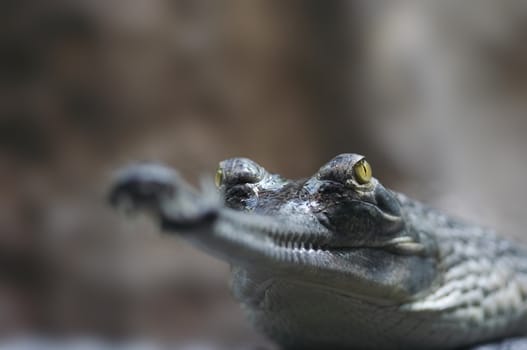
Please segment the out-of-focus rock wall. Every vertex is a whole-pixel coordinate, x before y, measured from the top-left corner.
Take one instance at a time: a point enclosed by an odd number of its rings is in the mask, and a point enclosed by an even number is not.
[[[527,3],[515,1],[439,1],[425,2],[405,0],[383,3],[370,11],[371,16],[367,23],[368,67],[373,103],[372,114],[380,142],[393,160],[418,173],[417,180],[405,184],[409,192],[419,194],[439,207],[472,221],[499,228],[501,232],[527,241],[524,228],[527,211],[522,202],[527,196],[527,187],[522,185],[522,174],[527,171],[527,165],[525,161],[527,122],[525,117],[527,96],[527,51],[524,43],[527,37]]]
[[[113,171],[129,162],[146,159],[160,160],[175,166],[194,183],[201,174],[212,174],[218,161],[231,156],[250,156],[270,170],[292,177],[307,176],[338,152],[366,153],[374,167],[375,176],[388,185],[435,204],[455,214],[496,227],[520,238],[527,213],[523,201],[527,194],[521,180],[525,169],[525,105],[527,60],[525,46],[526,7],[519,2],[401,1],[358,1],[350,2],[231,0],[46,1],[19,0],[3,2],[0,38],[0,299],[0,335],[6,336],[27,330],[58,334],[92,334],[119,337],[150,337],[163,340],[202,339],[231,344],[266,344],[248,325],[227,291],[228,267],[172,237],[160,237],[154,225],[145,220],[125,221],[107,208],[103,199]]]
[[[125,222],[105,205],[105,193],[113,171],[129,162],[146,159],[160,160],[174,165],[194,182],[202,174],[212,174],[221,159],[237,155],[250,156],[273,170],[293,176],[306,176],[335,152],[328,141],[332,132],[319,126],[326,122],[321,114],[328,97],[320,97],[337,73],[326,78],[332,54],[319,52],[318,46],[337,33],[341,43],[347,34],[332,27],[332,19],[342,5],[323,6],[301,2],[263,1],[132,1],[53,1],[42,3],[30,1],[9,2],[2,6],[5,17],[2,41],[3,100],[0,132],[2,179],[0,256],[4,257],[5,276],[0,279],[0,305],[5,305],[0,328],[6,336],[25,330],[78,335],[89,334],[123,337],[152,337],[163,340],[204,338],[225,342],[262,342],[250,329],[227,291],[228,267],[173,238],[159,236],[153,224],[145,221]],[[317,6],[328,14],[318,24]],[[330,34],[318,33],[328,26]]]

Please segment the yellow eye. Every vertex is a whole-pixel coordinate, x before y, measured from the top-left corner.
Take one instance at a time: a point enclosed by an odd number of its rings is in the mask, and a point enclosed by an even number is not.
[[[217,188],[218,186],[218,188],[222,185],[223,181],[223,172],[221,168],[218,168],[215,174],[214,181]]]
[[[362,159],[356,163],[353,168],[355,177],[358,183],[362,184],[366,184],[367,183],[371,180],[372,176],[372,170],[370,164],[364,159]]]

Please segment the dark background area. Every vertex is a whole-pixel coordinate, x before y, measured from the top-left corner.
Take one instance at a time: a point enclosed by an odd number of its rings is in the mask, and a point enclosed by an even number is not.
[[[7,0],[0,4],[0,337],[5,340],[34,335],[58,338],[86,336],[120,340],[149,339],[160,343],[226,346],[270,346],[252,330],[228,292],[228,267],[174,237],[160,237],[155,226],[145,219],[125,220],[108,208],[104,199],[114,170],[137,160],[157,160],[173,165],[195,185],[201,175],[213,176],[218,161],[233,156],[248,156],[270,170],[288,177],[307,177],[337,153],[352,152],[367,155],[376,177],[387,186],[437,206],[454,215],[498,229],[503,234],[525,241],[527,150],[527,3],[523,1],[423,1],[162,0],[100,1],[78,0]]]

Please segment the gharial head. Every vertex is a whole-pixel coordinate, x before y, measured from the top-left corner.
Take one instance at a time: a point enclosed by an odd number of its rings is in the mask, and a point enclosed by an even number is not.
[[[395,193],[385,188],[372,174],[372,168],[363,156],[356,154],[340,154],[324,165],[311,177],[300,180],[289,180],[269,172],[253,161],[246,158],[232,158],[221,162],[215,177],[215,182],[223,196],[226,206],[240,211],[274,217],[280,224],[268,231],[268,238],[272,243],[267,254],[277,272],[295,270],[294,274],[288,273],[286,277],[303,276],[298,278],[322,286],[329,283],[334,288],[340,284],[343,288],[373,299],[408,300],[431,285],[437,275],[437,266],[435,246],[426,236],[407,225],[400,201]],[[344,288],[352,284],[354,288]]]
[[[171,169],[159,164],[139,164],[123,170],[117,178],[109,199],[116,206],[125,198],[136,209],[146,210],[160,220],[163,230],[176,232],[213,254],[250,274],[253,281],[257,275],[268,279],[279,278],[292,282],[310,283],[321,288],[329,287],[342,293],[351,293],[372,299],[399,303],[408,300],[425,291],[440,277],[437,246],[434,236],[416,225],[404,198],[385,188],[372,175],[371,167],[364,157],[356,154],[341,154],[331,160],[310,177],[299,180],[289,180],[267,171],[255,162],[245,158],[234,158],[222,161],[214,178],[224,203],[218,202],[215,191],[196,192]]]

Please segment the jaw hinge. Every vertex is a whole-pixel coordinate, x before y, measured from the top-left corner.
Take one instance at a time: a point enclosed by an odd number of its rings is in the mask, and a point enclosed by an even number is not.
[[[398,243],[389,247],[390,249],[396,253],[403,255],[418,255],[422,256],[425,255],[426,250],[425,246],[421,243],[417,242],[404,242],[402,243]]]

